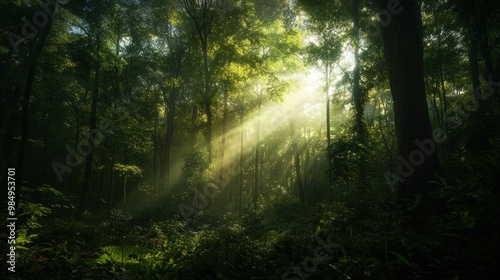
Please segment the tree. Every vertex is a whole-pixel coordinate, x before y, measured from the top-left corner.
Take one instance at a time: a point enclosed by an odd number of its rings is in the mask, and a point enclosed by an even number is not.
[[[404,199],[414,199],[418,195],[425,195],[436,188],[430,182],[437,179],[436,175],[440,173],[440,166],[436,149],[436,144],[431,126],[426,99],[424,79],[422,22],[419,1],[401,1],[400,13],[392,15],[392,19],[386,27],[381,29],[384,42],[384,50],[393,100],[394,105],[396,132],[398,142],[399,164],[399,172],[397,180],[399,181],[399,198]],[[380,9],[387,9],[392,1],[388,0],[380,0]],[[422,209],[418,209],[426,214],[434,213],[436,209]]]
[[[186,12],[193,22],[198,38],[200,42],[203,60],[203,73],[204,91],[203,102],[205,113],[207,118],[206,131],[206,135],[207,149],[209,161],[211,161],[212,157],[212,100],[214,95],[211,88],[212,84],[211,77],[210,58],[208,53],[209,49],[209,39],[213,30],[216,18],[216,15],[214,11],[215,7],[215,0],[204,0],[200,1],[188,0],[181,0],[184,6]]]
[[[102,66],[101,57],[101,49],[104,41],[102,27],[104,19],[105,7],[105,3],[96,1],[91,1],[86,8],[86,12],[88,28],[86,33],[90,36],[90,40],[94,41],[94,48],[92,51],[94,80],[93,82],[91,108],[88,137],[87,142],[87,153],[85,161],[85,168],[78,207],[76,214],[79,218],[87,208],[92,177],[93,161],[95,149],[94,144],[95,130],[97,126],[97,111],[99,92],[101,88],[100,83]]]

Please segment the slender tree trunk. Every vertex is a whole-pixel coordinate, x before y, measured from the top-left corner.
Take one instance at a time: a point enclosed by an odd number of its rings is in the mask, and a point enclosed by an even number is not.
[[[165,178],[162,178],[162,180],[165,180],[165,186],[168,188],[171,182],[170,174],[171,164],[171,154],[174,137],[175,129],[175,120],[176,108],[177,94],[177,90],[172,86],[171,96],[168,103],[167,126],[166,132],[165,151],[165,159],[164,157],[165,165]]]
[[[100,48],[100,35],[97,35],[97,45],[95,66],[94,87],[93,89],[92,100],[90,122],[88,138],[87,142],[88,148],[85,164],[85,168],[78,209],[77,210],[76,217],[81,217],[82,213],[87,209],[88,200],[90,191],[90,187],[92,176],[93,157],[94,147],[94,141],[92,133],[94,129],[95,130],[97,122],[97,110],[98,98],[100,86],[100,77],[101,67],[98,55]]]
[[[205,112],[207,119],[206,130],[205,134],[207,146],[208,158],[209,162],[211,162],[212,158],[212,119],[211,102],[208,98],[204,103],[205,108]]]
[[[361,87],[360,82],[361,78],[360,73],[360,29],[360,0],[354,0],[353,7],[353,33],[354,57],[355,63],[353,77],[353,96],[355,112],[355,129],[357,143],[366,148],[367,144],[367,130],[366,123],[364,119],[364,111],[366,100],[365,93]],[[361,190],[365,190],[368,182],[367,177],[367,166],[365,152],[360,152],[360,158],[358,164],[358,186]]]
[[[210,88],[210,72],[209,67],[207,35],[206,34],[202,43],[203,58],[204,66],[205,93],[205,112],[207,119],[206,133],[206,137],[208,157],[210,163],[212,159],[212,115],[211,106],[212,94]]]
[[[54,89],[52,89],[50,94],[49,101],[49,109],[47,118],[47,122],[44,130],[43,137],[43,145],[42,166],[43,164],[42,171],[42,177],[45,182],[47,178],[47,170],[46,166],[48,165],[47,162],[48,136],[48,132],[49,130],[52,117],[52,104],[54,92]]]
[[[303,166],[304,182],[304,193],[311,194],[309,183],[309,179],[310,179],[309,175],[310,165],[310,149],[308,145],[306,144],[307,145],[306,148],[305,158]],[[312,202],[314,202],[315,201],[311,201],[310,196],[306,199]],[[307,138],[310,139],[310,137]]]
[[[127,180],[128,176],[125,176],[124,180],[123,189],[123,203],[125,206],[127,194],[127,187],[126,189]]]
[[[190,133],[190,147],[193,148],[196,142],[196,135],[198,130],[197,125],[197,121],[196,123],[198,116],[198,109],[196,105],[193,105],[192,109],[191,118],[191,123],[192,125]]]
[[[384,144],[389,160],[389,172],[393,174],[393,163],[392,150],[389,146],[386,135],[385,134],[383,130],[382,123],[382,117],[381,110],[383,105],[385,110],[385,106],[382,104],[384,103],[382,97],[380,98],[379,111],[379,128],[380,134],[382,137]],[[378,84],[377,89],[377,94],[381,93],[380,92],[380,88]],[[387,120],[386,122],[386,127],[387,125]]]
[[[258,187],[259,179],[259,157],[260,153],[259,148],[259,144],[257,143],[255,147],[254,169],[254,177],[252,193],[252,200],[254,205],[254,209],[256,209],[256,204],[258,197],[258,193],[259,185]]]
[[[238,215],[241,219],[242,198],[243,178],[243,151],[243,136],[244,138],[243,129],[243,117],[242,117],[240,125],[240,149],[239,168],[239,189],[238,208]]]
[[[293,121],[290,121],[289,125],[292,144],[291,145],[293,156],[293,164],[295,172],[295,182],[299,199],[302,204],[305,203],[304,187],[303,184],[301,173],[300,160],[300,155],[297,142],[298,142],[298,137],[295,130],[295,126]]]
[[[471,38],[468,48],[469,67],[471,75],[472,84],[473,88],[472,89],[472,93],[478,95],[473,97],[477,100],[479,106],[478,111],[483,112],[486,108],[483,100],[476,97],[482,95],[480,84],[480,78],[479,80],[480,75],[478,57],[476,45],[474,41]]]
[[[159,192],[158,181],[158,169],[157,165],[158,165],[157,161],[158,155],[158,120],[159,114],[158,109],[156,109],[155,114],[155,118],[153,132],[152,136],[153,144],[153,153],[152,157],[153,165],[153,190],[157,193]]]
[[[333,170],[332,159],[331,161],[332,156],[330,151],[331,141],[331,133],[330,110],[330,94],[329,96],[330,88],[330,79],[331,65],[327,62],[325,62],[325,78],[326,84],[325,88],[326,102],[326,127],[327,149],[328,171],[328,193],[330,201],[333,201],[333,191],[332,187],[333,183]]]
[[[113,146],[111,156],[110,175],[109,183],[108,188],[107,202],[107,206],[106,217],[108,217],[109,218],[111,207],[113,200],[112,193],[113,195],[113,185],[114,167],[114,163],[115,157],[114,159],[115,151],[115,143],[113,143]]]
[[[441,106],[441,112],[442,120],[441,118],[442,128],[445,134],[447,133],[447,120],[445,119],[447,114],[448,108],[448,106],[446,96],[446,91],[444,79],[444,75],[443,64],[441,59],[442,55],[441,53],[442,43],[441,33],[442,31],[439,27],[439,25],[437,21],[438,16],[435,16],[435,24],[437,31],[437,37],[439,64],[439,84],[441,95],[440,94]]]
[[[227,124],[228,106],[228,93],[227,89],[224,90],[223,111],[222,126],[221,147],[220,151],[219,182],[223,186],[224,178],[225,161],[226,137]],[[225,186],[224,191],[224,201],[227,201],[227,187],[229,186]]]
[[[261,105],[261,90],[259,86],[258,91],[258,112],[257,116],[256,139],[255,148],[254,171],[254,179],[252,193],[252,200],[254,205],[254,209],[256,209],[256,204],[258,199],[259,183],[259,173],[260,151],[260,127]]]

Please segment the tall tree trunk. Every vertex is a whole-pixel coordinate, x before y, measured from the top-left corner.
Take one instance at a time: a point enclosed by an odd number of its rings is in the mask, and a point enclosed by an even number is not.
[[[399,157],[399,198],[404,199],[415,199],[415,195],[426,195],[436,187],[428,182],[437,179],[436,174],[441,172],[436,149],[436,144],[433,137],[426,99],[424,79],[422,23],[419,1],[401,1],[402,12],[393,16],[389,24],[382,29],[385,57],[388,68],[389,77],[394,106],[396,129]],[[424,215],[438,212],[438,205],[430,205],[424,203],[410,215]],[[389,0],[380,0],[380,8],[385,9],[388,5]],[[416,230],[421,230],[420,225],[409,223]]]
[[[331,133],[330,110],[330,94],[329,96],[330,88],[330,81],[331,65],[327,62],[325,62],[325,78],[326,84],[325,88],[326,96],[326,127],[327,149],[328,171],[328,194],[330,201],[333,201],[333,187],[332,189],[333,181],[333,165],[331,160],[332,156],[330,152],[331,140]]]
[[[162,180],[165,180],[165,187],[168,188],[171,182],[170,174],[171,164],[171,154],[174,137],[175,127],[174,128],[176,108],[177,94],[177,89],[173,88],[176,86],[172,86],[171,96],[168,103],[167,124],[166,132],[165,149],[165,159],[164,157],[165,165],[165,178],[162,178]]]
[[[305,198],[301,173],[300,162],[300,157],[297,145],[297,139],[295,135],[295,129],[293,123],[291,121],[290,125],[292,136],[292,151],[294,155],[294,161],[295,177],[295,181],[297,188],[297,190],[299,197],[301,203],[305,203]]]
[[[258,109],[257,119],[256,136],[255,148],[254,169],[254,177],[252,193],[252,200],[254,205],[254,209],[256,209],[256,204],[258,199],[259,183],[259,173],[260,151],[260,127],[261,105],[261,101],[262,95],[260,87],[258,87],[258,105],[257,103]]]
[[[158,183],[158,167],[157,169],[158,161],[158,123],[159,113],[157,107],[156,105],[155,116],[155,118],[153,131],[152,135],[153,145],[152,166],[153,164],[153,188],[154,192],[158,193],[159,192]]]
[[[30,103],[33,91],[34,81],[36,73],[38,60],[44,47],[52,26],[53,20],[53,16],[47,16],[47,24],[42,28],[40,36],[33,44],[33,47],[29,56],[30,58],[27,77],[24,89],[21,112],[21,138],[17,162],[17,179],[20,183],[24,179],[23,176],[25,155],[27,146],[29,125]],[[21,185],[18,183],[17,188],[16,205],[18,205],[19,199],[19,193],[21,193]],[[53,9],[57,9],[55,5]]]
[[[364,147],[367,145],[367,129],[364,117],[364,110],[366,99],[365,93],[361,87],[360,82],[361,78],[360,73],[360,29],[360,0],[354,0],[352,13],[353,17],[353,34],[354,56],[355,65],[353,72],[353,97],[355,112],[355,125],[354,129],[357,143]],[[364,190],[367,186],[367,166],[365,153],[361,152],[358,164],[358,188]]]
[[[438,23],[438,17],[436,14],[435,19],[435,24],[437,31],[438,56],[439,60],[439,84],[441,95],[440,93],[441,107],[441,118],[442,128],[445,134],[447,133],[447,127],[446,112],[448,112],[448,106],[446,96],[446,92],[444,75],[443,64],[441,59],[442,55],[441,52],[442,44],[442,40],[441,35],[442,31],[439,24]]]
[[[243,141],[244,134],[243,133],[243,113],[240,125],[240,149],[239,168],[239,186],[238,211],[238,215],[241,219],[242,200],[242,196],[243,180]]]
[[[303,167],[304,181],[304,193],[306,193],[311,194],[309,182],[310,180],[309,172],[310,168],[310,149],[308,144],[306,143],[305,152],[305,157]],[[309,129],[307,140],[308,138],[308,143],[311,138],[310,130]],[[310,195],[309,198],[305,199],[310,201]]]
[[[192,108],[191,119],[191,125],[192,125],[190,133],[190,147],[193,148],[196,142],[196,136],[198,129],[197,123],[196,121],[198,117],[198,107],[195,105],[194,104]]]
[[[225,161],[226,137],[227,124],[228,106],[228,91],[226,88],[224,91],[223,109],[222,128],[222,129],[220,156],[219,178],[219,183],[223,186],[224,178]],[[227,201],[227,191],[228,186],[225,186],[224,191],[224,201]]]
[[[206,34],[202,43],[203,58],[204,66],[204,70],[205,92],[205,101],[204,99],[205,105],[205,113],[207,118],[206,135],[208,159],[210,163],[212,159],[212,113],[211,109],[212,95],[210,88],[210,72],[209,67],[208,50],[208,46],[207,38],[208,34]]]
[[[127,184],[126,186],[128,176],[125,176],[123,186],[123,203],[125,206],[127,194],[127,187],[126,189]]]
[[[210,99],[206,99],[204,103],[205,108],[205,112],[207,119],[205,135],[207,148],[208,158],[209,162],[211,162],[212,158],[212,116],[211,105],[211,101]]]
[[[43,135],[43,142],[42,167],[42,177],[45,182],[46,180],[47,170],[46,166],[48,165],[47,163],[48,135],[49,130],[52,117],[52,104],[54,92],[54,89],[52,89],[50,94],[49,101],[49,109],[47,117],[47,123],[46,123]]]
[[[106,217],[108,217],[109,219],[113,198],[112,193],[113,195],[113,183],[114,169],[115,143],[113,143],[113,146],[111,156],[110,173],[110,177],[108,186],[107,205]]]
[[[85,164],[85,168],[78,209],[77,210],[76,217],[81,217],[82,213],[87,209],[88,200],[90,191],[90,187],[92,176],[93,157],[94,149],[94,140],[92,134],[96,127],[97,119],[97,108],[98,98],[100,86],[100,77],[101,67],[100,62],[98,57],[100,42],[100,35],[96,35],[98,36],[97,43],[96,60],[95,62],[94,85],[92,97],[90,122],[88,138],[87,142],[88,148]]]

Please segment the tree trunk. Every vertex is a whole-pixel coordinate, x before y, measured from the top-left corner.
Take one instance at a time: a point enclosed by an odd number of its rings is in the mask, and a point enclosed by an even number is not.
[[[212,156],[212,118],[211,103],[210,99],[206,99],[208,100],[205,100],[205,112],[207,119],[205,137],[206,137],[206,141],[208,156],[208,161],[211,162]]]
[[[436,143],[433,137],[426,99],[424,79],[422,26],[420,9],[418,1],[401,1],[401,13],[393,15],[389,24],[382,29],[385,57],[388,68],[389,77],[394,106],[396,130],[399,156],[399,198],[414,200],[416,195],[425,195],[436,188],[428,182],[437,179],[436,174],[440,174],[440,166],[436,151]],[[437,208],[432,205],[426,205],[426,207],[420,207],[412,214],[431,214],[436,212]],[[389,0],[380,0],[380,8],[385,9],[388,5]]]
[[[158,157],[158,121],[159,113],[157,107],[157,106],[154,107],[156,108],[154,126],[152,135],[153,145],[152,167],[153,171],[153,188],[154,192],[158,193],[159,192],[158,181],[158,175],[159,177],[157,165]]]
[[[126,185],[128,176],[125,176],[124,180],[123,189],[123,203],[125,206],[126,201],[127,193]]]
[[[21,138],[18,155],[16,173],[17,171],[17,179],[20,183],[24,179],[23,174],[24,162],[27,145],[29,124],[30,104],[37,67],[38,60],[40,56],[48,36],[52,27],[53,17],[49,16],[48,17],[46,26],[42,28],[40,37],[33,43],[33,47],[29,56],[30,58],[28,69],[27,79],[25,85],[23,96],[21,112],[22,117],[21,122]],[[16,205],[18,205],[19,199],[19,195],[21,192],[21,184],[17,184],[18,195],[16,197]]]
[[[165,151],[165,178],[162,178],[162,180],[165,180],[165,187],[168,188],[171,182],[170,174],[171,164],[171,154],[174,137],[174,133],[175,129],[174,125],[176,109],[177,92],[173,85],[170,99],[168,103],[167,124],[166,132]]]
[[[364,110],[366,99],[365,93],[361,87],[360,82],[361,78],[360,73],[360,19],[360,0],[354,0],[352,13],[353,17],[353,34],[354,56],[355,65],[353,72],[353,97],[355,112],[355,125],[354,129],[356,137],[356,142],[365,148],[367,144],[367,129],[364,117]],[[358,187],[364,190],[367,186],[367,167],[365,152],[360,152],[360,158],[358,164]]]
[[[243,118],[242,118],[240,126],[240,149],[239,168],[239,190],[238,215],[241,219],[242,198],[243,178],[243,135],[244,137],[243,130]]]
[[[85,168],[78,209],[76,215],[77,217],[81,217],[81,215],[87,208],[89,194],[92,175],[93,156],[94,148],[94,140],[92,134],[93,130],[96,128],[97,118],[97,108],[98,98],[100,86],[100,75],[101,67],[100,62],[98,56],[100,41],[100,35],[98,35],[95,67],[94,86],[93,90],[92,99],[90,122],[88,138],[87,144],[88,146],[88,150],[85,163]]]
[[[298,138],[296,134],[295,129],[294,123],[295,122],[291,121],[289,123],[291,139],[291,145],[293,156],[293,165],[295,172],[295,182],[297,189],[298,196],[301,203],[305,203],[305,199],[303,183],[301,173],[300,160],[300,156],[297,141],[298,143]],[[291,115],[291,112],[288,114]]]
[[[332,187],[333,183],[333,168],[330,151],[331,141],[331,133],[330,110],[330,98],[329,94],[330,88],[330,79],[331,65],[327,62],[325,62],[326,66],[325,67],[325,76],[326,84],[325,88],[326,96],[326,127],[327,149],[328,171],[328,194],[330,201],[333,201],[333,191]]]
[[[111,156],[110,175],[109,183],[108,187],[107,206],[106,217],[110,218],[109,217],[111,208],[113,197],[112,198],[113,190],[113,183],[114,167],[114,163],[115,147],[115,143],[113,143],[113,146]]]
[[[194,104],[192,108],[191,119],[191,123],[192,125],[190,133],[190,144],[189,146],[193,149],[196,143],[196,136],[198,129],[196,119],[197,121],[198,115],[198,107],[195,105]]]
[[[223,184],[224,180],[225,158],[224,160],[225,155],[226,143],[227,118],[228,112],[228,90],[224,89],[223,111],[222,126],[221,146],[220,153],[219,179],[219,181],[220,185],[224,185],[224,197],[224,201],[227,201],[227,195],[228,189],[227,191],[228,186],[225,186],[225,184]]]
[[[256,203],[258,199],[259,181],[259,164],[260,158],[259,160],[260,154],[260,131],[261,101],[261,90],[262,89],[258,88],[258,112],[257,117],[256,138],[255,148],[254,169],[254,179],[252,193],[252,200],[254,205],[254,209],[256,209]]]
[[[212,118],[211,103],[212,97],[210,87],[210,75],[208,53],[208,45],[207,38],[208,34],[206,34],[202,40],[202,45],[204,68],[205,94],[205,112],[207,119],[206,133],[206,137],[208,157],[210,163],[212,159]]]

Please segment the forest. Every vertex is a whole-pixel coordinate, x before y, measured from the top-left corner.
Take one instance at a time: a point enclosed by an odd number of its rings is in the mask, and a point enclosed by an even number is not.
[[[0,5],[0,171],[2,193],[0,197],[2,227],[0,231],[1,279],[83,280],[198,279],[292,280],[305,279],[500,279],[500,61],[500,4],[494,0],[101,0],[1,0]]]

